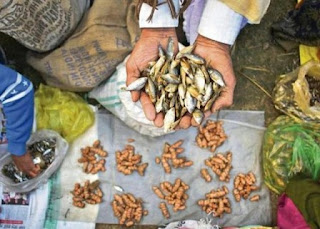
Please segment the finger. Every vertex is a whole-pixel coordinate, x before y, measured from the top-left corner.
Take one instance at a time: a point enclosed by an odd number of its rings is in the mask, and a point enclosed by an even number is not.
[[[227,90],[225,92],[224,90],[215,102],[212,107],[211,110],[213,113],[225,107],[228,107],[232,105],[233,103],[233,91]]]
[[[205,119],[208,118],[211,114],[211,110],[210,112],[209,110],[205,112],[204,115]]]
[[[149,97],[145,92],[141,92],[140,100],[142,105],[143,110],[147,119],[151,121],[154,121],[156,116],[156,113],[155,108]]]
[[[199,126],[199,125],[195,120],[193,117],[191,120],[191,125],[195,127]]]
[[[37,176],[37,173],[32,171],[29,171],[27,174],[31,177],[33,178]]]
[[[161,112],[157,114],[155,120],[154,121],[154,125],[158,127],[162,127],[163,126],[164,116],[162,112]]]
[[[127,74],[127,78],[126,83],[127,87],[129,85],[140,77],[140,73],[139,69],[135,67],[131,67],[131,65],[129,64],[127,64],[126,68]],[[140,91],[131,91],[131,96],[133,101],[135,102],[139,100],[140,95]],[[130,64],[129,60],[128,61]]]
[[[183,117],[182,118],[179,124],[179,125],[182,129],[186,129],[190,127],[191,121],[191,117],[190,115],[186,115]]]

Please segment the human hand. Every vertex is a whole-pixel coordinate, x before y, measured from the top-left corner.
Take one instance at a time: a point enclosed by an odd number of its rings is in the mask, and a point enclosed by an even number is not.
[[[145,69],[150,61],[158,60],[158,48],[159,44],[166,50],[168,42],[168,38],[171,37],[174,42],[174,54],[176,54],[178,50],[178,42],[176,33],[174,28],[149,28],[147,29],[142,29],[141,35],[139,40],[135,46],[131,55],[126,64],[127,76],[127,86],[140,77],[140,74],[144,68]],[[140,99],[145,115],[149,120],[154,121],[155,126],[161,127],[163,124],[163,120],[164,116],[162,112],[156,114],[155,107],[146,93],[141,91],[131,91],[132,100],[135,102]]]
[[[231,57],[229,51],[229,45],[218,42],[204,37],[199,34],[195,42],[195,48],[194,53],[199,56],[205,59],[208,64],[213,68],[219,71],[223,76],[224,81],[226,86],[220,94],[220,95],[214,103],[210,111],[205,112],[205,117],[207,117],[212,113],[217,111],[224,107],[232,106],[233,102],[233,94],[236,83],[236,79],[234,74]],[[200,125],[195,122],[191,115],[186,115],[181,121],[179,126],[183,128],[187,128],[191,125],[196,126]]]
[[[12,155],[12,158],[15,164],[19,170],[23,172],[32,177],[36,177],[39,173],[40,172],[40,168],[39,165],[35,165],[29,152],[28,152],[24,155],[20,156]]]

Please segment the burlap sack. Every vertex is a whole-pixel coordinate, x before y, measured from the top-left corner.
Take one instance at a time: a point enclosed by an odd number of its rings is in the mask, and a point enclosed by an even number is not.
[[[61,44],[72,32],[76,27],[86,11],[89,8],[90,0],[0,0],[0,31],[12,37],[26,47],[34,51],[43,52],[51,50]]]
[[[114,71],[116,67],[130,52],[140,32],[135,14],[135,4],[134,0],[95,0],[93,5],[85,16],[73,35],[66,40],[60,47],[49,53],[43,54],[33,53],[29,53],[27,57],[28,63],[41,73],[44,79],[49,85],[72,91],[87,91],[98,85],[102,81],[108,78]]]

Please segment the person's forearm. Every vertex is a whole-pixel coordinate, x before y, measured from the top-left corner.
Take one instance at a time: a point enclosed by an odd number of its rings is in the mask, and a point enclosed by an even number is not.
[[[203,36],[208,38],[225,44],[232,45],[236,39],[240,31],[242,26],[246,23],[246,19],[241,15],[237,13],[224,4],[217,0],[207,0],[200,22],[198,29],[198,33]]]
[[[6,128],[7,132],[8,144],[8,150],[11,154],[19,156],[26,154],[26,142],[29,138],[32,130],[34,111],[34,94],[33,87],[32,83],[20,74],[7,67],[0,65],[0,77],[1,81],[0,88],[0,101],[3,106],[4,115],[6,116],[7,122]]]

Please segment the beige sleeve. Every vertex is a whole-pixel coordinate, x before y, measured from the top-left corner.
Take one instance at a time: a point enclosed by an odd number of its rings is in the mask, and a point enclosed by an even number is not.
[[[236,0],[219,0],[229,6],[233,10],[247,18],[249,23],[254,24],[259,24],[262,18],[265,14],[270,4],[270,0],[242,0],[240,1]]]

